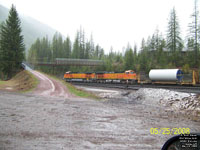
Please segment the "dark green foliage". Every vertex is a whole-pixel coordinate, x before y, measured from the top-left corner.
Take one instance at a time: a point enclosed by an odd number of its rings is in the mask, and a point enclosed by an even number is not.
[[[79,58],[80,54],[79,40],[79,33],[77,33],[74,44],[73,45],[72,58]]]
[[[125,53],[124,59],[125,61],[125,70],[130,70],[128,69],[133,68],[134,59],[133,50],[130,48],[128,48]]]
[[[1,74],[2,72],[1,78],[5,79],[9,79],[19,71],[20,69],[21,64],[24,58],[24,54],[25,48],[23,41],[23,37],[21,34],[20,20],[19,19],[18,14],[15,7],[12,5],[11,9],[10,9],[8,18],[4,24],[2,24],[1,29],[0,48],[0,52],[1,70]]]
[[[66,58],[70,58],[71,56],[71,42],[69,37],[67,37],[63,44],[63,57]]]

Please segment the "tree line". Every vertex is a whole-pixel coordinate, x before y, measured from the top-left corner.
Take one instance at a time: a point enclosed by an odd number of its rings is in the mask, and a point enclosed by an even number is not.
[[[47,36],[41,39],[38,38],[35,42],[31,47],[29,51],[27,59],[31,62],[38,61],[43,61],[41,62],[50,61],[54,61],[56,57],[57,58],[67,58],[86,59],[101,59],[104,55],[104,51],[98,44],[96,45],[95,46],[93,40],[92,35],[90,40],[86,40],[84,32],[81,28],[79,32],[78,30],[73,44],[69,36],[65,39],[63,39],[63,37],[60,33],[56,32],[53,37],[52,41],[49,40]]]
[[[194,12],[192,13],[191,18],[193,21],[189,23],[189,27],[190,32],[188,36],[186,41],[181,38],[180,27],[178,17],[174,7],[170,12],[168,26],[165,38],[157,28],[153,35],[148,37],[147,39],[142,39],[140,50],[135,44],[132,48],[129,43],[123,52],[115,52],[111,46],[110,53],[105,54],[103,49],[99,45],[95,45],[92,36],[91,36],[90,40],[86,39],[84,30],[81,28],[77,31],[76,36],[73,43],[70,39],[70,37],[63,39],[62,35],[58,33],[55,34],[52,41],[48,40],[48,37],[44,37],[43,39],[37,39],[30,49],[28,55],[28,61],[32,62],[35,61],[51,61],[57,58],[67,58],[90,59],[95,59],[102,60],[105,62],[103,66],[95,68],[85,67],[64,67],[60,70],[61,72],[69,70],[74,71],[124,71],[130,69],[134,70],[138,72],[144,72],[148,73],[150,69],[155,68],[182,68],[184,72],[188,72],[192,68],[199,68],[200,63],[199,60],[200,56],[199,53],[200,39],[199,18],[197,6],[197,0],[195,0]],[[52,68],[48,67],[39,67],[44,71],[51,72]]]
[[[13,77],[16,73],[20,71],[21,67],[21,64],[24,59],[24,55],[25,47],[23,41],[23,35],[21,35],[21,31],[20,20],[18,14],[14,5],[13,4],[9,12],[9,14],[7,20],[0,25],[0,79],[5,80],[7,80]]]

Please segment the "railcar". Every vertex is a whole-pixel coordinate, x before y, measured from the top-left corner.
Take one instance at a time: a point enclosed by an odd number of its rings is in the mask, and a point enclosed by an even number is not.
[[[191,73],[188,81],[187,76],[187,75],[183,73],[180,69],[151,69],[149,73],[149,78],[151,81],[151,83],[162,84],[171,84],[188,85],[195,85],[199,83],[199,74],[197,70],[193,70],[192,73],[192,75]]]
[[[186,76],[180,69],[153,69],[149,71],[148,77],[142,74],[136,73],[132,70],[128,70],[124,72],[87,72],[83,73],[71,72],[69,71],[64,74],[64,79],[67,81],[75,81],[94,82],[103,83],[110,82],[114,83],[114,82],[130,84],[138,83],[141,84],[170,84],[189,85],[198,85],[199,87],[199,75],[198,70],[193,70],[191,74],[187,77]]]

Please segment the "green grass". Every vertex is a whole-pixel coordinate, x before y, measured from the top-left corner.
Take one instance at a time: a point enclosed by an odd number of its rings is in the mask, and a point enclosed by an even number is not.
[[[4,82],[5,81],[1,81],[0,79],[0,84],[3,84]]]
[[[6,83],[6,81],[1,81],[0,79],[0,85],[2,85]]]
[[[80,89],[78,89],[71,84],[64,81],[61,82],[66,82],[63,84],[65,84],[70,92],[77,96],[87,98],[94,98],[92,99],[100,100],[100,98],[93,94]]]

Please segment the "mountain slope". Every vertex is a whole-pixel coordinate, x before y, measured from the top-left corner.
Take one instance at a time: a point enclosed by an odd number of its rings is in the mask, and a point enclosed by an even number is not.
[[[51,40],[56,31],[56,30],[34,19],[30,17],[23,16],[19,14],[20,19],[21,21],[22,33],[24,36],[24,41],[26,48],[26,52],[30,47],[33,44],[37,38],[41,38],[45,36],[49,36],[47,37]],[[9,11],[10,10],[4,7],[5,6],[0,5],[0,24],[3,20],[4,21],[7,19]]]

